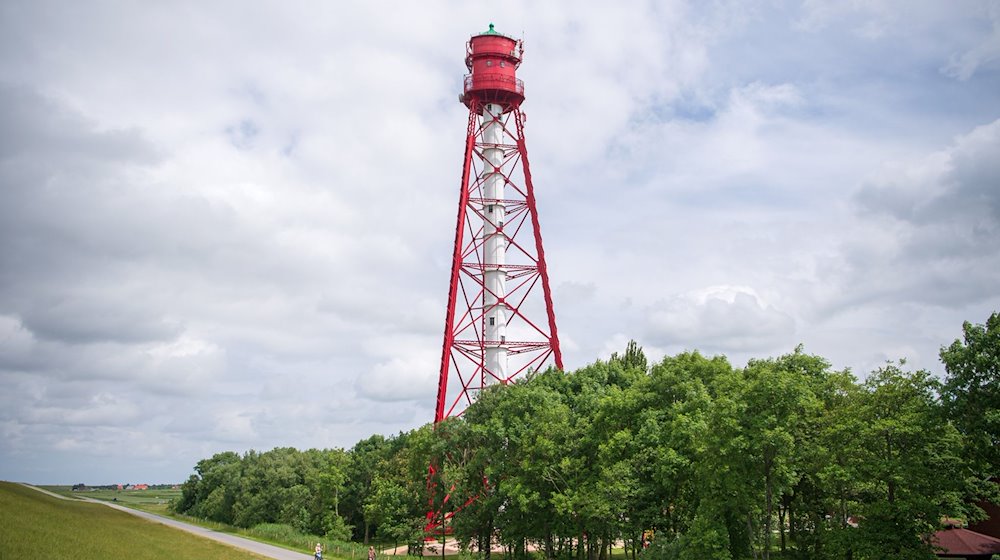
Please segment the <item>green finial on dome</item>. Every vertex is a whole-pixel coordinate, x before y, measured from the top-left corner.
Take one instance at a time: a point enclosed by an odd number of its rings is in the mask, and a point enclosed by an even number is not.
[[[499,34],[499,33],[495,31],[494,26],[493,22],[489,23],[489,29],[483,34],[495,35]]]

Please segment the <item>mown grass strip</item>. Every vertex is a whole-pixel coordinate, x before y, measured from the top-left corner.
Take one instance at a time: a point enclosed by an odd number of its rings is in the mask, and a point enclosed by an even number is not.
[[[0,482],[0,559],[43,558],[50,560],[162,560],[182,558],[189,560],[261,560],[265,557],[237,549],[175,529],[141,519],[99,504],[61,500],[17,484]]]

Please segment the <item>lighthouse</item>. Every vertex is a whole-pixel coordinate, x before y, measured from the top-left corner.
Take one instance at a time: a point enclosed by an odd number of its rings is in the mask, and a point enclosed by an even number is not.
[[[468,70],[459,99],[469,109],[462,172],[434,422],[458,415],[489,385],[509,383],[522,374],[550,367],[563,367],[534,191],[524,136],[524,84],[516,75],[523,56],[523,42],[497,32],[491,22],[488,30],[472,36],[467,44],[465,62]]]

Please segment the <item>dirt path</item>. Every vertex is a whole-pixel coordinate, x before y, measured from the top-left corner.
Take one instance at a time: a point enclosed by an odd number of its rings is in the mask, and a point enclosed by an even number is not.
[[[428,558],[441,557],[441,544],[438,542],[431,543],[426,543],[424,548],[423,557]],[[408,547],[405,545],[394,548],[387,548],[380,551],[380,555],[393,556],[399,555],[404,556],[408,554]],[[450,539],[445,542],[444,552],[448,556],[459,554],[461,551],[459,545],[456,540]]]

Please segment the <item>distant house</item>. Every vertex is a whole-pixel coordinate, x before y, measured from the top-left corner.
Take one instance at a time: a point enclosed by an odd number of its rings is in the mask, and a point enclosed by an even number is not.
[[[134,490],[147,490],[149,489],[149,485],[147,484],[138,484],[134,485]]]
[[[1000,539],[987,535],[966,529],[961,527],[961,523],[951,522],[946,522],[945,528],[935,533],[932,538],[932,544],[939,548],[936,553],[939,558],[964,558],[968,560],[989,560],[995,554],[1000,554]]]

